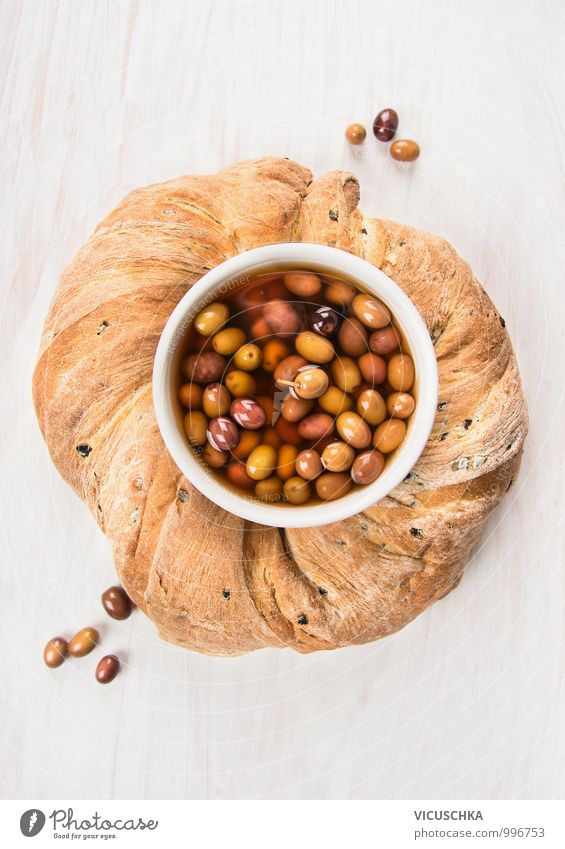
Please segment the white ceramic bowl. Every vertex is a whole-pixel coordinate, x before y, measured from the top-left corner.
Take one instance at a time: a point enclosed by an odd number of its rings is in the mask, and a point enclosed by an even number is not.
[[[398,485],[413,467],[423,450],[432,427],[437,403],[438,382],[435,352],[427,329],[418,311],[396,283],[369,263],[349,253],[323,245],[299,242],[275,244],[257,248],[232,257],[209,272],[185,294],[172,313],[165,326],[157,349],[153,372],[153,399],[157,420],[164,442],[177,465],[191,483],[211,500],[233,514],[261,524],[282,527],[310,527],[336,522],[359,512],[380,500]],[[416,377],[414,388],[417,404],[408,426],[406,437],[378,478],[371,485],[354,487],[348,494],[334,501],[312,505],[296,506],[283,503],[263,503],[244,493],[240,494],[220,481],[193,452],[183,430],[183,413],[178,400],[178,377],[184,352],[183,343],[188,329],[203,306],[228,294],[261,269],[272,271],[274,266],[278,270],[305,269],[344,277],[380,299],[391,309],[395,323],[404,335],[414,360]]]

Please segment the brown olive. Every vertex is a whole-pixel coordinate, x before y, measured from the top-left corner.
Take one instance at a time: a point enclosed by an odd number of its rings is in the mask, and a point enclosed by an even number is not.
[[[229,410],[231,398],[230,394],[226,387],[220,383],[211,383],[204,389],[202,401],[204,412],[209,418],[225,415]]]
[[[353,403],[352,399],[344,392],[336,386],[330,386],[324,394],[318,400],[320,407],[327,413],[335,417],[340,413],[352,409]]]
[[[218,301],[207,306],[199,313],[194,321],[194,326],[199,333],[204,336],[209,336],[215,333],[226,322],[229,317],[229,309],[226,304]]]
[[[253,343],[247,343],[239,349],[234,356],[234,364],[236,368],[248,372],[253,371],[261,366],[263,356],[261,348],[257,345]]]
[[[371,385],[381,384],[387,378],[387,365],[385,360],[380,356],[371,352],[367,352],[358,358],[358,366],[364,380]]]
[[[263,349],[263,369],[269,373],[273,373],[277,367],[290,353],[290,347],[280,339],[270,339],[265,345]]]
[[[355,412],[349,411],[339,415],[336,421],[336,425],[338,432],[344,441],[353,447],[359,449],[365,448],[371,444],[371,430],[365,421]]]
[[[351,471],[351,478],[356,484],[365,485],[372,483],[382,472],[385,463],[383,454],[376,450],[360,453],[355,459]]]
[[[226,361],[222,356],[214,351],[205,351],[198,354],[193,354],[187,357],[182,365],[183,373],[189,382],[193,381],[197,383],[208,384],[220,380],[226,368]]]
[[[254,490],[255,482],[247,473],[246,466],[238,461],[236,460],[229,463],[226,472],[228,480],[238,488],[248,491]]]
[[[357,294],[353,300],[352,308],[355,314],[362,324],[372,329],[379,329],[389,324],[391,320],[391,314],[387,307],[374,297],[366,294]]]
[[[351,317],[344,320],[339,331],[338,340],[344,353],[351,357],[356,357],[360,356],[368,350],[368,336],[367,331],[363,324],[356,317]]]
[[[388,381],[394,390],[407,392],[412,386],[415,378],[414,364],[411,357],[406,354],[396,354],[391,357],[388,363],[387,375]]]
[[[102,606],[108,615],[112,618],[118,620],[125,620],[131,615],[132,609],[132,602],[122,586],[116,586],[112,586],[105,590],[101,597]]]
[[[387,416],[387,409],[385,401],[381,394],[374,388],[369,388],[362,391],[357,398],[357,410],[359,414],[369,425],[373,426],[381,424]]]
[[[54,637],[46,643],[43,653],[44,663],[50,668],[58,668],[64,661],[68,651],[68,645],[65,639],[61,637]]]
[[[352,302],[356,292],[356,290],[353,285],[341,280],[331,280],[326,289],[326,297],[330,302],[339,306],[344,306]]]
[[[408,418],[413,412],[415,408],[415,399],[411,394],[404,392],[394,392],[389,395],[387,399],[387,409],[391,417],[402,419]]]
[[[322,453],[322,463],[327,470],[334,472],[341,472],[350,468],[355,458],[355,452],[353,448],[344,442],[338,441],[331,443],[325,447]]]
[[[272,475],[265,479],[257,481],[254,490],[256,497],[263,501],[272,502],[282,500],[283,483],[279,477],[275,475]]]
[[[308,361],[303,357],[298,355],[291,355],[282,360],[276,367],[274,371],[274,378],[275,382],[284,381],[290,382],[294,381],[296,376],[301,368],[308,365]]]
[[[312,331],[304,331],[296,337],[295,344],[297,352],[311,362],[321,364],[330,362],[335,357],[335,351],[333,345],[330,340]]]
[[[195,410],[191,410],[184,416],[184,429],[191,446],[196,447],[205,444],[206,440],[206,435],[208,424],[208,420],[202,411]]]
[[[237,426],[231,418],[224,416],[213,418],[208,424],[207,437],[209,443],[218,451],[229,451],[236,446],[239,440],[239,432]]]
[[[287,395],[284,399],[281,406],[281,414],[284,419],[290,422],[297,422],[303,419],[311,411],[314,401],[300,398],[295,398],[291,395]]]
[[[291,336],[300,332],[303,328],[304,323],[302,315],[292,304],[280,299],[274,299],[263,306],[263,315],[270,331],[275,334],[284,338]]]
[[[230,327],[222,330],[215,334],[212,340],[212,346],[216,352],[223,356],[229,356],[233,354],[247,342],[245,331],[237,327]]]
[[[120,666],[120,661],[116,655],[105,655],[97,664],[95,675],[97,681],[102,684],[110,683],[117,676]]]
[[[247,430],[243,430],[240,435],[239,443],[230,451],[234,457],[240,460],[246,460],[252,450],[260,444],[262,440],[262,433],[258,431]]]
[[[250,374],[244,371],[236,369],[228,373],[225,378],[225,384],[231,395],[236,398],[244,396],[250,396],[255,394],[257,390],[257,384],[255,378]]]
[[[362,384],[362,379],[361,374],[355,362],[348,357],[343,357],[334,359],[331,365],[331,370],[334,381],[338,388],[347,393],[353,392]]]
[[[286,288],[293,294],[299,297],[308,298],[312,297],[320,292],[321,288],[321,278],[316,274],[311,272],[301,271],[292,271],[286,273],[283,278]]]
[[[373,438],[373,446],[384,454],[394,451],[402,442],[406,433],[406,424],[402,419],[390,418],[385,421],[376,428]]]
[[[203,446],[202,457],[210,468],[223,468],[229,462],[230,454],[226,451],[216,449],[208,442]]]
[[[256,430],[264,426],[266,420],[266,416],[265,412],[257,400],[248,396],[243,396],[233,400],[229,409],[231,416],[239,426],[247,430]]]
[[[251,452],[247,460],[246,469],[248,476],[256,481],[265,479],[270,476],[276,467],[277,457],[276,451],[271,445],[261,444]]]
[[[301,421],[298,426],[299,435],[303,438],[309,440],[319,440],[334,433],[334,422],[332,417],[325,413],[315,413],[308,416]]]
[[[356,123],[352,123],[346,128],[345,135],[347,141],[351,144],[356,145],[361,144],[365,140],[366,136],[366,132],[365,128],[362,124]]]
[[[315,485],[316,491],[318,495],[322,500],[328,501],[344,496],[351,488],[352,482],[349,474],[343,473],[324,472],[321,476],[317,478]]]
[[[395,141],[389,148],[390,155],[396,160],[401,161],[412,161],[418,158],[420,154],[420,148],[416,141],[405,139]]]
[[[329,384],[329,379],[327,374],[323,369],[311,367],[301,370],[297,375],[294,382],[294,391],[300,398],[307,399],[316,399],[323,395],[327,389]]]
[[[369,338],[369,347],[372,352],[381,356],[392,353],[397,350],[400,344],[400,339],[397,331],[391,324],[386,327],[373,331]]]
[[[311,488],[307,480],[297,476],[293,476],[284,482],[283,490],[287,500],[290,504],[299,505],[306,503],[310,499],[311,493]]]
[[[184,407],[188,409],[200,409],[202,406],[203,390],[201,386],[195,383],[188,383],[182,385],[179,391],[179,400]]]
[[[298,475],[306,480],[314,480],[323,470],[323,464],[319,454],[316,450],[310,449],[305,449],[298,454],[295,465],[296,471]]]
[[[375,118],[373,124],[373,132],[376,139],[383,142],[389,142],[394,136],[398,127],[399,120],[396,111],[391,108],[387,108],[380,111]]]
[[[97,630],[91,627],[85,627],[75,634],[68,644],[68,653],[74,657],[83,657],[90,653],[95,647],[99,640],[99,634]]]

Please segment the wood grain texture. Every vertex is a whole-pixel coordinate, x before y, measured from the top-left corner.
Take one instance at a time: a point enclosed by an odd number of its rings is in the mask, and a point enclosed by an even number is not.
[[[0,687],[0,751],[4,796],[38,798],[331,798],[557,798],[565,793],[563,711],[564,613],[562,385],[565,240],[562,149],[565,17],[558,2],[479,2],[468,7],[439,2],[179,2],[7,2],[0,9],[2,100],[2,336],[2,584],[3,675]],[[52,468],[33,417],[30,382],[41,326],[60,272],[99,221],[129,189],[189,172],[213,172],[237,160],[267,154],[294,157],[318,174],[341,167],[359,175],[365,214],[399,220],[444,236],[467,258],[506,319],[517,353],[530,410],[531,428],[519,483],[489,522],[459,588],[401,632],[373,645],[304,657],[272,649],[235,659],[205,658],[159,642],[150,623],[139,614],[120,624],[104,618],[98,596],[114,580],[109,548],[82,505]],[[41,647],[54,633],[72,633],[86,623],[101,627],[104,649],[121,654],[125,669],[111,686],[103,689],[93,679],[97,655],[48,671],[41,663]],[[393,104],[402,118],[399,135],[419,140],[423,156],[409,168],[394,163],[372,137],[355,150],[342,139],[346,124],[356,119],[369,125],[376,110]]]

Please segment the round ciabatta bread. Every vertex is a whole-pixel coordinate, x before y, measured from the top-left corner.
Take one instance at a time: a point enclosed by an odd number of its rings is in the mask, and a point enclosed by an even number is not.
[[[266,646],[286,646],[305,652],[367,642],[395,632],[458,584],[466,559],[485,522],[517,476],[527,426],[527,413],[515,357],[504,321],[468,266],[446,241],[404,225],[364,217],[358,209],[359,185],[355,175],[337,170],[314,181],[307,168],[286,159],[266,158],[237,164],[215,176],[189,176],[133,191],[99,226],[62,277],[46,321],[33,383],[34,400],[41,429],[56,467],[84,501],[111,542],[119,578],[136,604],[154,621],[162,638],[201,652],[231,656]],[[319,528],[284,531],[252,524],[222,511],[193,488],[168,455],[156,424],[151,387],[153,359],[162,328],[180,298],[205,272],[234,254],[259,245],[286,241],[310,241],[336,246],[365,258],[397,282],[417,306],[429,329],[437,355],[440,385],[437,416],[426,449],[407,480],[385,499],[352,519]]]

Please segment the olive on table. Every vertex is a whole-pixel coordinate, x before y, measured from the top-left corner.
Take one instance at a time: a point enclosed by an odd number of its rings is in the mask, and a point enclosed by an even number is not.
[[[244,396],[248,396],[255,395],[257,388],[257,384],[255,378],[247,372],[237,369],[227,373],[224,382],[231,395],[236,398]]]
[[[206,434],[208,427],[208,420],[202,411],[195,410],[191,410],[185,415],[183,423],[184,425],[184,430],[191,446],[196,447],[206,444]]]
[[[212,347],[217,353],[223,356],[229,356],[233,354],[246,343],[247,339],[245,332],[241,328],[235,327],[232,327],[221,330],[212,337]]]
[[[302,271],[292,271],[286,273],[283,278],[285,287],[293,294],[299,297],[309,298],[319,293],[322,285],[320,277],[316,274],[312,272]]]
[[[245,465],[234,459],[227,467],[226,474],[229,481],[238,488],[248,491],[254,490],[255,482],[248,474]]]
[[[334,359],[331,365],[331,372],[335,383],[339,389],[346,393],[354,392],[362,384],[362,376],[356,363],[350,357],[343,357]]]
[[[278,477],[285,481],[289,479],[295,475],[295,465],[298,454],[298,447],[290,444],[284,444],[278,449],[276,471]]]
[[[215,333],[226,322],[229,317],[229,309],[227,305],[221,302],[214,302],[203,309],[196,317],[194,321],[194,327],[202,336],[210,336]]]
[[[267,478],[257,481],[254,490],[256,497],[261,500],[269,502],[281,500],[283,489],[283,481],[276,475],[272,475]]]
[[[261,366],[263,354],[261,348],[254,343],[247,343],[235,352],[234,363],[237,369],[247,372],[253,371]]]
[[[323,369],[313,367],[301,370],[297,375],[294,382],[294,391],[300,398],[309,400],[318,398],[324,394],[328,387],[329,383],[329,379],[327,374]]]
[[[380,356],[371,352],[367,352],[358,358],[358,366],[364,380],[371,385],[380,384],[387,378],[387,365],[385,360]]]
[[[392,392],[387,399],[387,409],[390,416],[395,418],[404,419],[409,417],[414,412],[415,406],[415,399],[411,394],[404,392]]]
[[[206,386],[203,393],[202,404],[204,412],[209,418],[225,415],[228,411],[230,407],[231,397],[229,392],[223,384],[219,383],[213,383]]]
[[[415,376],[414,364],[412,358],[408,355],[399,353],[392,356],[388,363],[387,372],[388,381],[394,390],[405,392],[411,388],[414,382]]]
[[[302,419],[298,425],[298,431],[300,436],[304,439],[315,441],[320,440],[331,435],[334,431],[334,421],[332,417],[325,413],[313,413]]]
[[[277,455],[275,448],[270,445],[265,444],[261,444],[251,452],[247,460],[246,469],[248,476],[256,481],[265,479],[271,475],[276,467]]]
[[[398,161],[413,161],[419,157],[420,153],[420,147],[415,141],[407,139],[396,140],[390,147],[389,151],[392,158]]]
[[[321,457],[324,467],[331,472],[340,472],[345,471],[351,467],[356,455],[354,449],[345,442],[337,441],[331,443],[324,448]]]
[[[315,488],[318,495],[322,500],[329,501],[343,496],[351,489],[352,483],[350,475],[345,473],[325,472],[316,479]]]
[[[308,361],[303,357],[298,355],[290,355],[281,361],[276,367],[274,371],[274,380],[279,386],[279,381],[288,382],[294,381],[301,368],[308,365]],[[287,385],[283,383],[282,385]]]
[[[181,385],[179,392],[179,398],[181,405],[188,409],[199,409],[202,407],[203,391],[202,387],[195,383],[189,383]]]
[[[66,640],[61,637],[54,637],[48,641],[44,648],[43,657],[45,664],[50,668],[57,668],[63,663],[68,652],[68,645]]]
[[[399,121],[397,112],[391,108],[385,108],[378,113],[373,122],[373,132],[376,139],[383,142],[388,142],[393,138],[397,130]]]
[[[353,463],[351,470],[351,478],[356,484],[365,485],[372,483],[381,473],[384,467],[385,462],[382,453],[376,450],[372,450],[358,454]]]
[[[310,315],[309,321],[311,329],[322,336],[331,336],[338,332],[342,323],[342,315],[328,305],[323,305],[317,307]]]
[[[353,298],[352,308],[356,316],[362,324],[371,329],[380,329],[390,324],[391,318],[390,312],[386,306],[373,296],[364,294],[358,294]]]
[[[341,307],[345,306],[351,303],[355,295],[356,291],[355,287],[351,284],[344,281],[336,280],[331,280],[328,285],[325,294],[328,301]]]
[[[258,430],[266,423],[266,413],[256,399],[248,396],[243,396],[233,400],[229,408],[230,415],[239,426],[247,430]]]
[[[336,421],[336,427],[339,434],[343,440],[354,448],[359,449],[365,448],[369,446],[371,442],[371,430],[365,421],[356,412],[350,411],[339,415]]]
[[[377,427],[374,433],[373,440],[373,446],[384,454],[394,451],[402,442],[406,434],[406,425],[403,420],[395,418],[391,418],[386,420]]]
[[[327,391],[317,400],[323,411],[335,417],[340,413],[352,409],[353,403],[351,397],[338,387],[333,385],[328,387]]]
[[[243,430],[240,435],[239,443],[232,449],[231,454],[236,458],[240,460],[246,460],[252,450],[258,446],[262,440],[262,433],[259,431]]]
[[[290,349],[288,345],[281,340],[277,339],[270,339],[265,345],[263,349],[263,361],[262,365],[264,370],[270,373],[274,372],[277,367],[290,353]]]
[[[279,299],[274,299],[263,306],[263,315],[270,332],[284,338],[294,335],[300,332],[303,328],[304,323],[302,314],[289,302]]]
[[[287,422],[298,422],[311,412],[313,405],[313,400],[298,398],[296,398],[289,394],[284,399],[281,406],[281,415]]]
[[[131,614],[133,605],[129,597],[123,588],[118,585],[110,587],[102,593],[101,599],[102,605],[106,613],[112,618],[118,620],[126,620]]]
[[[226,360],[219,354],[214,351],[205,351],[200,353],[190,355],[184,360],[182,368],[184,376],[191,382],[206,384],[212,383],[220,380],[226,368]]]
[[[346,128],[345,135],[346,139],[350,144],[355,145],[361,144],[366,139],[366,131],[364,126],[359,123],[352,123]]]
[[[323,364],[331,362],[335,356],[335,350],[333,345],[329,339],[312,331],[303,331],[296,337],[295,344],[297,352],[311,362]]]
[[[381,356],[392,353],[397,350],[400,345],[400,339],[397,331],[392,324],[372,332],[369,338],[369,348],[372,352]]]
[[[212,447],[219,451],[229,451],[235,447],[239,440],[239,432],[237,426],[231,418],[225,416],[222,416],[211,419],[208,425],[207,438]]]
[[[223,468],[229,461],[230,455],[227,451],[215,449],[208,441],[203,447],[202,456],[205,462],[212,468]]]
[[[356,317],[348,317],[343,322],[338,334],[338,341],[344,353],[351,357],[359,357],[368,350],[368,334],[366,329],[362,323]]]
[[[306,503],[311,498],[311,487],[307,480],[298,476],[294,476],[286,480],[283,487],[283,490],[287,500],[290,504],[299,505]]]
[[[377,390],[372,388],[369,388],[362,391],[357,398],[357,412],[369,425],[374,426],[381,424],[387,416],[387,408],[385,400]]]
[[[99,640],[99,632],[94,628],[89,626],[82,629],[74,635],[68,644],[68,653],[74,657],[83,657],[90,653],[95,647]]]
[[[97,681],[102,684],[107,684],[114,680],[120,668],[120,661],[116,655],[105,655],[97,664],[95,675]]]
[[[302,478],[309,481],[315,479],[323,470],[323,465],[320,455],[316,450],[310,449],[305,449],[298,454],[295,465],[296,473]]]

